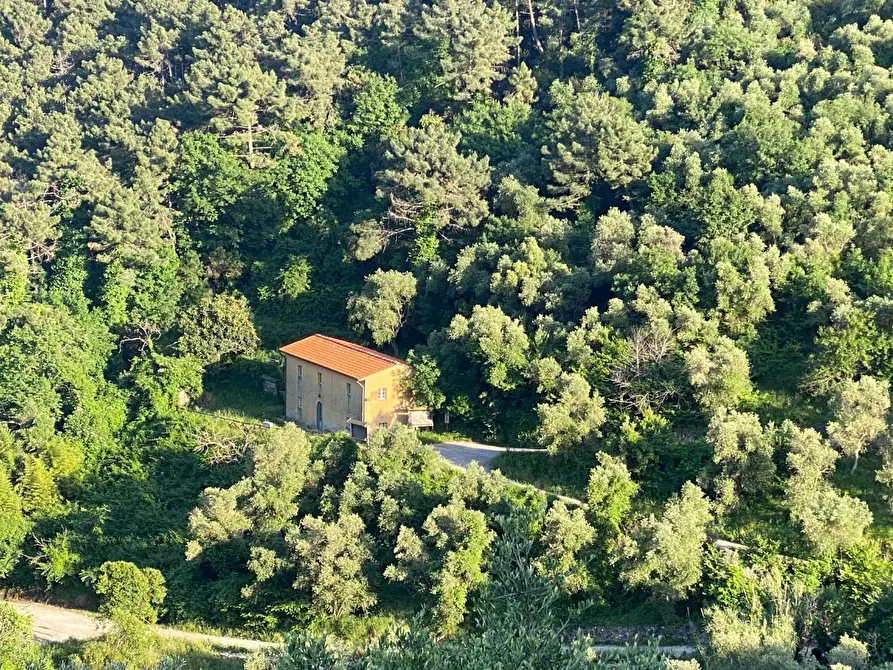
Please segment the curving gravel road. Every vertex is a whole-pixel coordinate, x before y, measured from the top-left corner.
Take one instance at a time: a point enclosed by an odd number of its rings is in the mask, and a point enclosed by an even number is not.
[[[101,636],[109,629],[109,624],[93,613],[69,609],[29,601],[5,600],[19,612],[32,618],[35,639],[39,642],[63,642],[70,639],[81,640],[91,640]],[[215,648],[223,650],[241,650],[246,651],[281,646],[275,643],[247,639],[188,632],[156,626],[156,632],[164,637],[208,644]],[[695,652],[695,648],[687,645],[659,646],[658,651],[668,656],[678,658],[690,658]],[[591,646],[592,651],[598,653],[621,651],[631,649],[623,645],[600,644]]]
[[[535,453],[547,454],[546,450],[525,448],[513,449],[467,441],[451,441],[432,445],[432,448],[450,463],[462,468],[468,467],[473,460],[483,468],[488,471],[492,470],[492,462],[499,454],[508,452]]]
[[[452,466],[463,469],[468,467],[471,462],[476,462],[486,471],[492,471],[492,462],[499,454],[508,452],[519,453],[537,453],[547,457],[549,453],[542,449],[524,448],[511,449],[497,446],[465,441],[455,441],[435,444],[431,447]],[[544,491],[550,498],[561,500],[567,504],[575,506],[583,506],[583,502],[577,499],[555,493]]]
[[[62,642],[70,639],[81,640],[91,640],[102,636],[109,628],[109,623],[103,620],[93,613],[28,601],[6,600],[5,602],[13,606],[19,613],[27,615],[32,618],[34,634],[34,639],[40,642]],[[163,637],[208,644],[215,648],[251,650],[278,646],[274,643],[246,639],[189,632],[162,627],[156,627],[156,632]]]

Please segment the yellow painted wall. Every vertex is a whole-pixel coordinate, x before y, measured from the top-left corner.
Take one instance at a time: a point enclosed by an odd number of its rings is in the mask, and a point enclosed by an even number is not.
[[[316,419],[317,403],[322,401],[323,413],[323,430],[330,431],[344,430],[348,429],[347,419],[359,420],[362,412],[361,404],[363,392],[359,382],[339,373],[289,355],[285,355],[286,403],[286,417],[305,427],[316,429]],[[351,384],[351,394],[348,400],[347,384]],[[299,408],[298,397],[303,399],[303,407]],[[318,374],[322,374],[322,386],[318,381]],[[299,381],[299,365],[302,373]]]
[[[348,430],[348,418],[360,423],[361,419],[370,431],[385,423],[389,428],[399,421],[397,410],[408,408],[410,404],[401,391],[402,379],[409,369],[407,365],[398,365],[370,376],[362,382],[290,355],[285,355],[286,417],[305,427],[316,429],[316,403],[322,401],[323,411],[323,431]],[[379,399],[380,388],[386,389],[384,401]],[[347,383],[351,384],[351,395],[348,403]],[[318,377],[322,373],[322,387],[319,386]],[[362,411],[361,402],[365,402],[365,416]],[[303,407],[299,408],[298,398],[303,400]],[[299,381],[299,365],[302,373]]]
[[[397,365],[391,368],[369,376],[364,380],[366,405],[365,422],[367,428],[371,430],[377,428],[383,423],[390,429],[397,421],[396,413],[398,409],[405,409],[408,404],[407,400],[401,392],[401,380],[408,370],[408,365]],[[386,389],[386,397],[383,401],[379,399],[379,391],[382,387]]]

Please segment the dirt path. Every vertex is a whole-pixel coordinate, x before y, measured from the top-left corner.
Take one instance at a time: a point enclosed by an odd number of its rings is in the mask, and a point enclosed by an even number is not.
[[[512,449],[473,442],[459,441],[434,444],[430,446],[452,466],[463,469],[469,466],[472,461],[476,462],[486,471],[492,471],[492,461],[502,453],[535,453],[542,454],[545,459],[549,454],[543,449],[523,448]],[[543,491],[548,496],[574,506],[583,506],[583,502],[574,498],[547,491]],[[522,482],[515,482],[522,485],[533,486]]]
[[[443,458],[453,464],[465,468],[473,461],[477,462],[481,467],[488,471],[492,470],[492,461],[502,453],[512,452],[548,454],[543,449],[510,449],[502,447],[467,441],[452,441],[432,445],[433,449],[439,453]]]
[[[95,613],[58,607],[30,601],[7,600],[17,611],[32,618],[35,641],[44,642],[63,642],[70,639],[81,640],[91,640],[102,636],[109,628],[108,623],[100,619]],[[188,632],[158,626],[155,631],[160,635],[167,638],[207,644],[214,648],[246,651],[280,646],[275,643],[247,639]],[[670,657],[681,658],[691,657],[695,652],[695,647],[686,645],[659,646],[659,652]],[[626,650],[630,648],[623,645],[600,644],[591,646],[592,652],[601,653]]]
[[[29,601],[7,600],[17,611],[32,617],[35,640],[42,642],[61,642],[69,639],[88,640],[100,637],[109,629],[108,623],[101,620],[95,613],[69,609]],[[229,649],[253,650],[278,646],[274,643],[246,639],[182,631],[158,626],[155,631],[160,635],[167,638],[207,644],[213,647]]]

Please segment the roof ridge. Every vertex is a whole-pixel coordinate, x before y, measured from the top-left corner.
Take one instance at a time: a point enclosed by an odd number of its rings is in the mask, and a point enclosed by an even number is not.
[[[318,337],[342,346],[360,351],[375,356],[384,360],[396,363],[406,363],[401,359],[385,354],[376,350],[357,343],[327,335],[316,333],[309,337]]]
[[[314,333],[296,341],[278,348],[280,352],[297,357],[356,379],[361,380],[379,372],[399,366],[407,365],[405,361],[350,341],[318,333]]]

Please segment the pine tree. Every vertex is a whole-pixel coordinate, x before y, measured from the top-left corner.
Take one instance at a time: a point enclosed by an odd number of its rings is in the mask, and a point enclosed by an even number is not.
[[[264,69],[258,57],[261,47],[260,35],[251,18],[230,5],[213,22],[206,34],[203,46],[194,50],[195,60],[185,76],[184,97],[215,132],[231,138],[243,146],[248,163],[252,166],[259,162],[259,155],[266,147],[258,143],[258,135],[266,131],[275,131],[294,118],[294,110],[287,97],[284,85],[273,72]]]
[[[390,140],[386,157],[391,165],[376,175],[378,197],[386,202],[388,209],[385,218],[373,228],[362,231],[367,237],[377,238],[377,250],[385,248],[393,239],[408,236],[414,241],[417,256],[423,260],[432,261],[439,238],[449,239],[453,235],[475,226],[486,216],[488,209],[482,193],[490,183],[488,159],[473,154],[466,156],[458,152],[459,137],[450,131],[443,120],[427,115],[419,128],[408,128]]]
[[[591,188],[598,183],[604,183],[615,189],[622,189],[647,176],[656,153],[650,142],[648,129],[634,118],[631,107],[627,101],[602,91],[593,79],[585,79],[578,88],[569,83],[555,82],[550,90],[550,100],[553,107],[546,120],[549,139],[543,150],[552,173],[553,189],[558,196],[558,204],[564,208],[570,208],[589,195]]]
[[[510,49],[518,43],[511,35],[513,30],[512,19],[509,13],[500,3],[483,0],[435,0],[432,4],[424,6],[419,23],[414,27],[417,38],[430,41],[440,66],[440,74],[445,84],[453,90],[457,99],[466,100],[479,93],[489,94],[492,83],[503,78],[502,67],[511,57]]]

